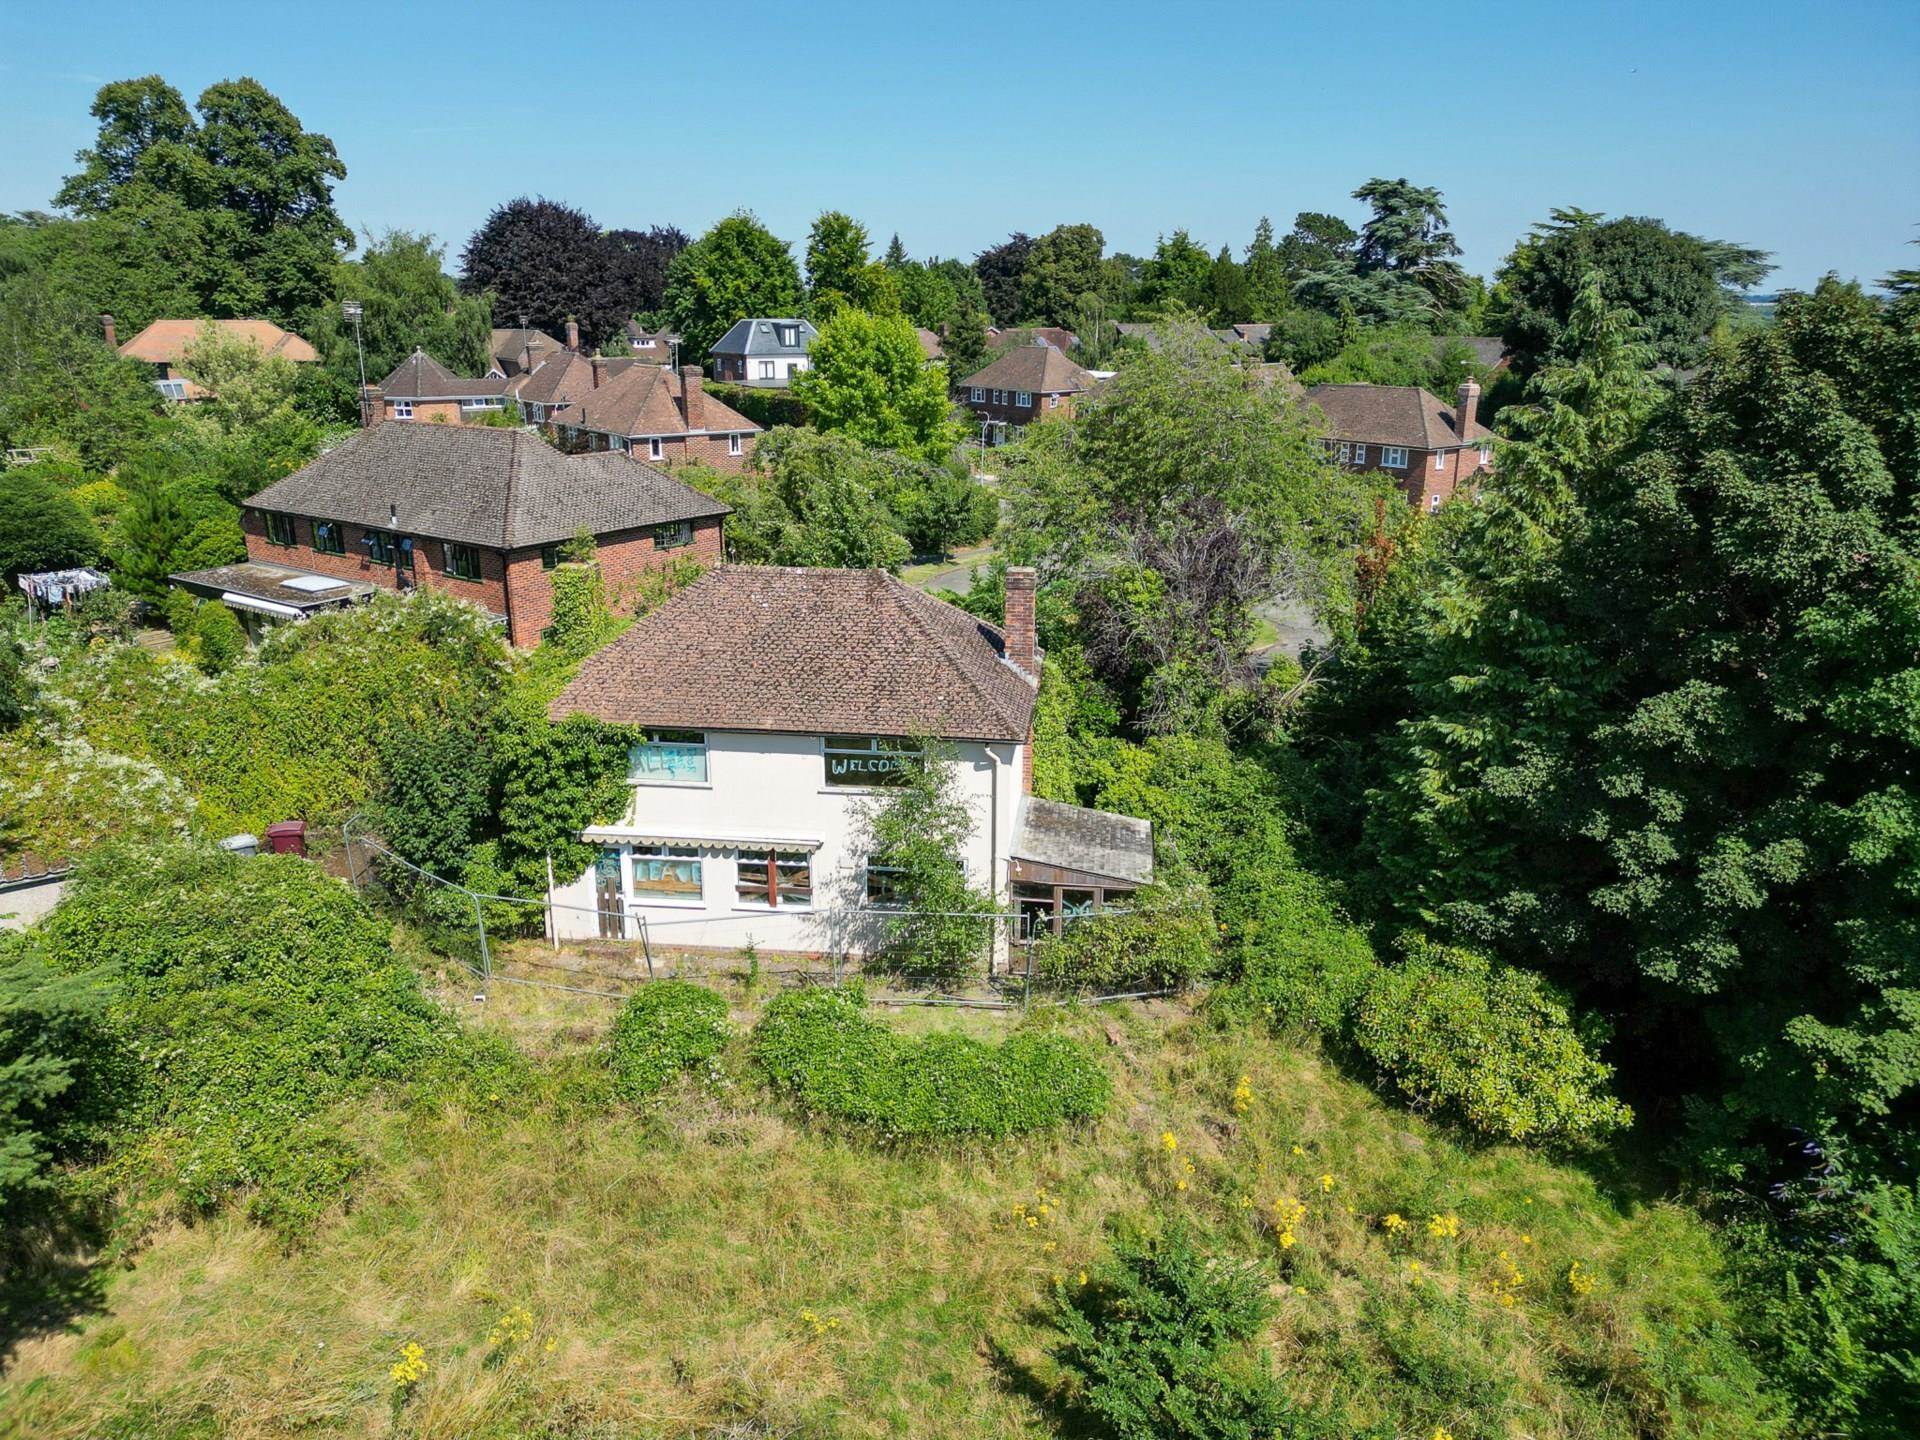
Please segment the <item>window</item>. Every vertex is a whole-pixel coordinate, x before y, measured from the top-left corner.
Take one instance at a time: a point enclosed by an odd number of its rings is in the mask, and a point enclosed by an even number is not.
[[[1483,466],[1488,466],[1491,462],[1491,446],[1482,444],[1479,449],[1479,463]]]
[[[1432,457],[1432,468],[1437,471],[1444,469],[1444,456],[1445,452],[1439,451],[1434,451]]]
[[[649,458],[653,460],[659,460],[663,458],[664,450],[664,443],[661,437],[651,437],[648,442],[649,452]]]
[[[396,399],[392,402],[394,410],[394,418],[400,420],[409,420],[413,418],[413,399]]]
[[[971,403],[980,404],[985,402],[985,392],[982,388],[974,387],[970,391],[970,397]]]
[[[697,846],[635,845],[631,850],[631,889],[637,896],[669,898],[682,901],[699,900],[702,894],[702,864]]]
[[[540,562],[543,570],[549,571],[555,568],[561,562],[560,547],[558,543],[540,546]]]
[[[1367,451],[1367,445],[1360,443],[1353,446],[1353,463],[1358,465],[1366,463]]]
[[[448,542],[445,546],[445,571],[450,577],[477,582],[481,577],[480,551],[475,547]]]
[[[992,391],[993,403],[997,405],[1004,405],[1006,402],[1006,391],[997,388]]]
[[[728,435],[728,452],[730,456],[740,456],[743,452],[743,436],[737,432]]]
[[[475,412],[502,408],[502,401],[496,397],[474,397],[461,399],[460,407],[463,412]]]
[[[295,543],[294,523],[291,516],[275,512],[265,512],[263,517],[268,540],[275,545],[290,546]]]
[[[1381,465],[1387,468],[1406,468],[1408,458],[1406,447],[1384,446],[1381,449]]]
[[[1437,512],[1442,502],[1442,496],[1437,492],[1430,495],[1428,507],[1429,513]]]
[[[345,553],[344,536],[344,528],[340,522],[316,520],[312,522],[313,548],[320,553],[340,555]]]
[[[1351,456],[1351,445],[1346,442],[1341,442],[1336,446],[1335,458],[1338,463],[1349,463]]]
[[[874,863],[873,857],[867,857],[863,868],[865,901],[868,906],[879,908],[898,908],[903,906],[902,879],[904,872],[902,867]]]
[[[882,786],[897,783],[905,767],[921,755],[920,747],[913,741],[894,737],[864,736],[857,737],[827,736],[823,741],[826,783],[831,786]]]
[[[1016,404],[1022,407],[1032,408],[1032,397],[1030,392],[1017,392],[1016,397]]]
[[[623,436],[611,436],[609,449],[625,453],[628,448],[628,439]]]
[[[705,784],[709,778],[705,732],[667,729],[650,729],[645,732],[645,740],[629,748],[629,783]]]
[[[379,565],[393,565],[396,559],[397,539],[391,532],[371,530],[366,533],[366,542],[372,562]]]
[[[1048,394],[1047,399],[1048,409],[1055,409],[1059,407],[1062,397],[1058,394]]]
[[[776,328],[778,342],[781,346],[789,348],[797,346],[798,342],[798,326],[783,325]]]
[[[774,362],[770,360],[759,361],[759,379],[775,379],[775,369]]]
[[[183,402],[187,397],[186,382],[180,379],[166,378],[153,381],[162,398]]]
[[[809,908],[812,902],[811,856],[806,851],[743,850],[738,853],[736,892],[739,901],[749,905],[779,908]]]
[[[681,547],[691,543],[693,538],[693,526],[691,521],[679,521],[654,527],[653,538],[655,550]]]

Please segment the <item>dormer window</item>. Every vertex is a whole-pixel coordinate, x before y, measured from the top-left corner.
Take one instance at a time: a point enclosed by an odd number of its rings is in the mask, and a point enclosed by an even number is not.
[[[798,345],[798,326],[792,325],[781,325],[776,328],[778,342],[781,346],[791,348]]]

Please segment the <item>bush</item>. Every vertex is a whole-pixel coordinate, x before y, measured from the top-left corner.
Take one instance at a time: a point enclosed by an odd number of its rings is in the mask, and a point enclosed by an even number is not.
[[[1182,988],[1209,973],[1213,967],[1216,924],[1206,888],[1193,883],[1174,888],[1164,885],[1148,886],[1122,902],[1122,911],[1078,919],[1064,926],[1060,938],[1042,941],[1035,950],[1034,978],[1049,986],[1110,993],[1142,988]]]
[[[162,615],[167,628],[174,635],[177,645],[184,647],[190,643],[200,603],[192,593],[180,587],[170,587],[161,604]]]
[[[1184,1228],[1177,1226],[1158,1241],[1123,1240],[1089,1285],[1058,1285],[1053,1321],[1066,1337],[1056,1356],[1070,1384],[1069,1401],[1093,1432],[1123,1440],[1260,1440],[1293,1432],[1293,1410],[1263,1357],[1235,1365],[1233,1352],[1260,1333],[1271,1310],[1267,1275],[1260,1264],[1198,1254]]]
[[[1516,968],[1496,967],[1470,952],[1417,943],[1402,965],[1380,969],[1358,1004],[1352,1027],[1352,1041],[1402,1094],[1424,1106],[1453,1111],[1476,1131],[1507,1140],[1542,1141],[1592,1139],[1630,1124],[1631,1110],[1604,1090],[1613,1070],[1589,1054],[1566,1009],[1537,975]]]
[[[723,1050],[731,1034],[724,997],[699,985],[675,980],[661,980],[648,985],[623,1004],[612,1028],[611,1045],[616,1092],[633,1101],[653,1096],[681,1073],[703,1070],[712,1078],[715,1058]]]
[[[197,653],[197,662],[202,670],[211,675],[220,675],[233,667],[245,653],[247,644],[245,632],[231,610],[225,604],[209,603],[200,606],[195,616],[193,630]]]
[[[390,926],[372,914],[346,886],[305,861],[283,856],[242,860],[220,852],[177,848],[95,851],[61,905],[29,935],[32,951],[56,971],[103,976],[109,997],[103,1022],[127,1058],[110,1172],[139,1204],[197,1215],[245,1193],[249,1215],[290,1235],[305,1229],[340,1196],[361,1162],[342,1137],[331,1107],[371,1086],[497,1070],[505,1062],[497,1047],[471,1037],[422,992],[416,974],[390,947]]]
[[[997,1046],[952,1033],[908,1040],[870,1017],[859,989],[821,989],[790,992],[769,1003],[753,1035],[753,1057],[772,1085],[791,1094],[808,1114],[841,1121],[883,1139],[1002,1138],[1104,1114],[1111,1087],[1103,1070],[1086,1048],[1066,1037],[1019,1030]]]
[[[24,939],[0,937],[0,1213],[13,1233],[23,1208],[53,1184],[51,1166],[79,1156],[95,1138],[95,1126],[109,1111],[114,1047],[100,1024],[104,990],[89,977],[57,975],[29,953]]]

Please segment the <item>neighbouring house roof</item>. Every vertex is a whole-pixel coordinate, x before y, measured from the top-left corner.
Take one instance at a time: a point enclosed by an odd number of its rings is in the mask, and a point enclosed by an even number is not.
[[[1271,323],[1237,323],[1228,327],[1232,334],[1239,342],[1257,350],[1263,349],[1274,327]]]
[[[568,457],[528,430],[387,422],[359,432],[299,470],[250,497],[249,507],[386,529],[393,522],[405,534],[508,550],[565,541],[584,530],[597,535],[729,513],[726,505],[622,454],[606,452]]]
[[[542,359],[529,371],[507,380],[508,393],[524,403],[560,406],[571,404],[594,387],[590,362],[584,355],[563,349]]]
[[[445,400],[500,397],[506,393],[509,382],[496,374],[472,379],[454,376],[447,368],[419,347],[382,381],[381,388],[386,399]]]
[[[517,364],[529,369],[543,357],[563,349],[562,343],[538,328],[494,328],[490,332],[490,353],[497,365]]]
[[[635,320],[630,319],[624,323],[623,332],[628,343],[636,348],[666,349],[682,340],[679,334],[663,328],[656,331],[648,331]]]
[[[757,317],[739,320],[709,349],[711,355],[770,357],[795,357],[807,354],[818,333],[812,323],[803,319]],[[791,346],[779,344],[778,326],[798,326],[797,343]]]
[[[1028,795],[1022,797],[1009,853],[1013,858],[1144,885],[1153,878],[1152,824],[1147,820],[1075,806]]]
[[[370,583],[343,579],[262,561],[247,561],[198,571],[173,574],[168,579],[187,588],[219,598],[228,595],[267,603],[263,606],[241,606],[273,612],[274,607],[309,612],[329,608],[368,597],[379,588]]]
[[[689,425],[683,412],[684,378],[663,367],[630,362],[628,368],[576,398],[570,411],[558,419],[560,424],[619,436],[671,436],[709,432],[755,432],[762,428],[702,389],[697,425]]]
[[[939,336],[932,330],[922,327],[916,327],[916,337],[927,361],[936,361],[944,359],[944,350]]]
[[[1044,394],[1085,392],[1093,384],[1093,375],[1069,359],[1061,350],[1049,344],[1034,343],[1015,347],[973,375],[960,382],[962,386],[974,388],[995,388]]]
[[[1305,399],[1320,409],[1327,421],[1329,434],[1333,439],[1434,450],[1494,440],[1493,432],[1475,420],[1464,443],[1456,429],[1455,408],[1420,387],[1359,384],[1321,384],[1307,389]]]
[[[252,340],[264,355],[275,356],[297,363],[316,363],[320,357],[307,341],[269,321],[257,319],[161,319],[153,322],[135,336],[118,347],[118,353],[124,357],[142,362],[174,365],[182,362],[204,326],[211,324],[228,335]]]
[[[725,565],[709,572],[584,662],[575,678],[548,709],[553,720],[584,714],[608,723],[762,732],[935,737],[985,741],[1025,741],[1029,734],[1036,687],[1005,661],[1002,631],[879,570],[818,569]]]

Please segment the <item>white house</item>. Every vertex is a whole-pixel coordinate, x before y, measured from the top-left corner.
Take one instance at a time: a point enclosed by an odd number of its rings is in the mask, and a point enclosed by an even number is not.
[[[577,715],[638,729],[644,738],[630,750],[631,799],[621,819],[583,833],[601,848],[597,864],[553,890],[555,929],[562,938],[637,938],[642,919],[652,945],[857,954],[868,948],[891,900],[888,877],[861,849],[862,819],[918,737],[936,737],[952,756],[974,824],[962,856],[970,880],[1031,929],[1135,888],[1151,878],[1151,831],[1147,823],[1030,798],[1032,717],[1038,680],[1032,570],[1010,569],[1005,631],[880,572],[721,565],[587,660],[548,711],[555,722]]]
[[[716,379],[759,388],[784,388],[790,385],[793,375],[810,367],[809,352],[819,333],[811,322],[800,318],[753,318],[738,320],[709,350]]]

